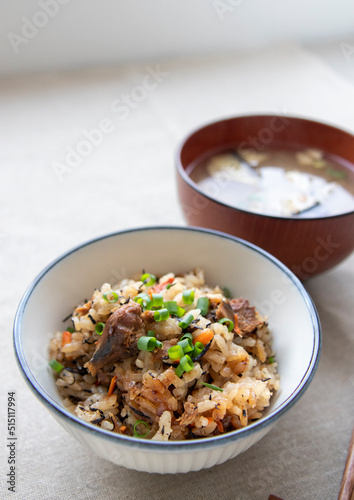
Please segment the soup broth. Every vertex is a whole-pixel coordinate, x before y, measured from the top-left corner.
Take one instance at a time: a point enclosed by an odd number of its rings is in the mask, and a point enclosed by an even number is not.
[[[286,149],[270,149],[263,152],[247,149],[238,150],[230,148],[201,159],[189,167],[187,173],[205,194],[221,202],[236,208],[267,215],[286,217],[301,217],[305,218],[332,216],[354,211],[354,165],[349,169],[344,160],[330,156],[317,149],[294,150]]]

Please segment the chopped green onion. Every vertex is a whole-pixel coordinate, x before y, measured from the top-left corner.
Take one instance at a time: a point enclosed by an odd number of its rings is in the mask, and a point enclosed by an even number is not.
[[[176,301],[167,301],[163,303],[163,306],[168,309],[169,313],[172,314],[177,315],[178,307],[178,306]]]
[[[164,308],[156,311],[154,311],[154,320],[157,321],[164,321],[168,319],[169,317],[169,313],[168,309]]]
[[[140,280],[144,283],[143,284],[147,286],[151,286],[156,282],[156,278],[153,274],[145,273],[141,276]]]
[[[152,297],[152,306],[157,308],[158,307],[162,307],[163,305],[163,295],[162,293],[158,293],[154,294],[153,292]]]
[[[196,342],[194,346],[194,348],[192,354],[191,353],[192,358],[196,358],[200,354],[202,353],[205,347],[201,342]]]
[[[186,372],[187,372],[191,371],[194,367],[193,361],[192,360],[188,354],[187,354],[180,359],[180,364],[184,370]]]
[[[163,306],[168,309],[169,313],[175,315],[179,317],[183,316],[185,313],[185,309],[182,308],[178,306],[176,301],[167,301],[163,303]]]
[[[133,432],[134,437],[143,438],[149,433],[150,429],[149,425],[144,421],[142,420],[137,420],[135,424],[134,425],[134,429],[133,427],[134,432],[134,434]],[[137,426],[141,424],[143,425],[148,429],[146,433],[142,434],[137,431]]]
[[[181,364],[180,364],[176,367],[175,372],[175,373],[178,377],[182,377],[181,376],[184,372],[184,370]]]
[[[274,357],[269,357],[268,362],[270,363],[268,364],[273,364],[274,362]]]
[[[186,354],[180,359],[180,363],[179,364],[175,370],[175,374],[179,377],[185,372],[190,372],[194,367],[193,361],[192,360],[188,354]]]
[[[146,351],[153,351],[156,347],[161,348],[163,344],[160,342],[154,337],[143,336],[138,339],[137,346],[139,350]]]
[[[181,345],[174,345],[176,346],[171,346],[168,350],[168,355],[171,360],[180,360],[183,356],[184,355],[183,348],[182,349]]]
[[[177,313],[175,314],[179,317],[180,317],[184,316],[185,312],[186,312],[184,308],[183,310],[183,308],[178,306],[177,309]]]
[[[150,337],[156,337],[156,333],[153,331],[149,330],[147,333],[147,336]]]
[[[49,363],[49,364],[54,371],[58,373],[63,370],[64,367],[58,361],[54,359],[52,359]]]
[[[191,339],[189,340],[193,341],[193,335],[190,333],[184,333],[181,338],[181,340],[185,339],[186,338]]]
[[[197,302],[196,307],[198,309],[200,309],[202,317],[203,316],[204,316],[208,313],[209,307],[209,299],[206,297],[200,297]]]
[[[105,323],[99,322],[101,323],[96,323],[95,327],[95,331],[98,335],[102,335],[105,325]]]
[[[145,309],[150,309],[152,305],[152,301],[149,295],[145,293],[139,293],[134,299],[134,301],[138,303],[140,305]]]
[[[193,314],[190,313],[188,314],[182,318],[183,319],[179,322],[179,326],[183,329],[187,328],[191,323],[194,319],[194,318]]]
[[[113,291],[111,291],[103,294],[103,298],[106,302],[113,303],[117,302],[119,297],[117,293]],[[112,298],[109,298],[110,297]]]
[[[231,296],[230,290],[226,287],[223,287],[222,290],[223,294],[225,298],[230,298]]]
[[[228,331],[230,332],[234,330],[234,325],[233,321],[228,318],[223,318],[219,320],[219,323],[224,324],[224,323],[228,323],[227,328],[228,326]]]
[[[171,284],[170,282],[168,285],[167,283],[166,289],[170,289],[174,284],[174,283]]]
[[[181,346],[183,350],[183,353],[187,353],[193,351],[194,348],[191,340],[187,338],[184,338],[184,339],[178,342],[177,345]]]
[[[75,332],[74,328],[70,327],[65,330],[71,333],[74,333]]]
[[[223,389],[211,384],[205,383],[207,382],[202,382],[202,386],[203,385],[213,390],[214,390],[218,391],[223,392]]]
[[[333,177],[339,180],[345,179],[347,176],[348,175],[344,172],[330,168],[328,168],[327,171],[328,174]]]
[[[185,304],[192,304],[194,301],[194,291],[192,290],[184,290],[182,293],[182,297]]]

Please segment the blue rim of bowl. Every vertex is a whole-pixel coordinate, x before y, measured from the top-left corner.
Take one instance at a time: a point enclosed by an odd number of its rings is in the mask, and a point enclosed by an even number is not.
[[[19,304],[14,320],[13,337],[15,356],[22,375],[30,388],[44,405],[57,416],[66,418],[67,422],[85,431],[110,440],[118,439],[117,443],[123,446],[143,448],[147,450],[158,450],[162,452],[173,451],[182,451],[212,448],[240,439],[271,425],[297,402],[309,385],[316,371],[319,361],[321,349],[321,327],[317,311],[310,296],[296,276],[283,264],[269,253],[253,244],[239,238],[221,232],[198,227],[168,226],[150,226],[123,230],[98,237],[85,242],[64,253],[42,270],[28,287]],[[285,274],[297,288],[306,304],[311,316],[313,328],[313,345],[311,358],[308,366],[301,380],[294,391],[288,397],[277,409],[246,427],[217,436],[183,441],[155,442],[114,433],[85,422],[68,411],[50,396],[46,392],[36,380],[27,363],[22,344],[22,319],[27,303],[39,282],[51,269],[67,257],[85,247],[106,239],[134,232],[151,231],[173,231],[178,230],[204,233],[232,241],[247,247],[269,260]]]
[[[282,117],[279,115],[260,114],[256,114],[232,116],[227,118],[209,122],[191,130],[181,141],[175,152],[175,163],[178,174],[190,187],[200,195],[217,204],[230,209],[253,216],[290,221],[315,221],[349,216],[354,214],[354,210],[349,211],[338,214],[327,216],[308,217],[302,218],[272,215],[263,213],[253,212],[227,204],[209,195],[196,184],[187,173],[182,164],[181,157],[182,150],[189,139],[197,133],[211,126],[221,123],[235,120],[235,119],[264,117],[265,118]],[[305,121],[307,122],[325,126],[346,134],[352,136],[354,141],[354,135],[348,130],[336,127],[335,125],[322,121],[312,120],[301,116],[291,115],[281,115],[284,117],[291,120]],[[206,150],[206,155],[209,150]]]

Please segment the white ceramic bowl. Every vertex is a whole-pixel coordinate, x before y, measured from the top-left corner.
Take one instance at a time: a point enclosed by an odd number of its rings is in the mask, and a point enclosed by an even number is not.
[[[19,305],[14,324],[14,342],[19,366],[25,379],[35,394],[64,428],[81,443],[86,445],[102,457],[116,464],[141,471],[164,473],[186,472],[210,467],[223,462],[246,450],[264,436],[284,413],[300,398],[313,377],[319,358],[321,339],[319,319],[311,299],[297,278],[280,262],[262,250],[249,243],[221,233],[195,228],[159,227],[124,231],[93,240],[73,249],[50,264],[31,284]],[[159,276],[169,271],[183,272],[199,266],[204,269],[207,283],[229,287],[232,296],[244,296],[263,314],[268,315],[281,378],[281,387],[263,418],[243,429],[205,439],[173,442],[153,442],[122,435],[114,434],[82,421],[65,409],[58,394],[52,373],[48,365],[48,342],[54,332],[63,328],[63,320],[83,298],[87,297],[104,282],[114,282],[126,276],[131,276],[143,268]]]

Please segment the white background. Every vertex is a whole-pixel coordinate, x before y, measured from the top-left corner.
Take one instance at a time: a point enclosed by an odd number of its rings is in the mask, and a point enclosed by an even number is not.
[[[288,41],[294,41],[307,44],[339,43],[354,38],[354,0],[144,0],[29,0],[25,2],[18,0],[1,0],[0,29],[0,76],[31,71],[57,70],[134,61],[170,59],[176,57],[219,54],[249,50]],[[51,14],[45,14],[46,8]]]

